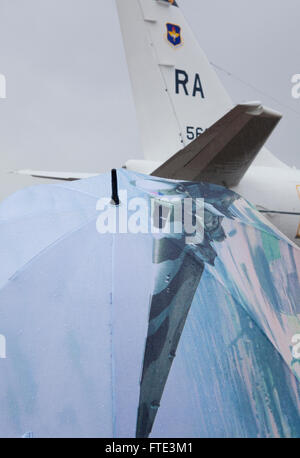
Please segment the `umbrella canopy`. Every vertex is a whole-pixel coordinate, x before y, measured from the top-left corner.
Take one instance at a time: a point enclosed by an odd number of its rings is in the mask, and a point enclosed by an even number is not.
[[[111,186],[110,174],[70,183],[36,186],[14,194],[0,205],[0,332],[6,343],[6,358],[0,359],[0,436],[7,437],[178,437],[300,437],[300,250],[259,214],[253,206],[231,191],[215,185],[164,180],[118,170],[120,206],[110,204]],[[190,240],[184,222],[188,215],[198,222],[195,237]],[[193,202],[186,212],[177,202]]]

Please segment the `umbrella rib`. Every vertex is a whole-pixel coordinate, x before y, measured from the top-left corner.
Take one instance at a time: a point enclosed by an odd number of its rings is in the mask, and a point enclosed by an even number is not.
[[[1,225],[13,222],[14,223],[20,221],[18,220],[23,220],[29,218],[33,218],[37,216],[53,215],[57,215],[61,213],[66,214],[80,214],[83,212],[79,211],[72,211],[68,212],[63,210],[59,211],[47,211],[35,213],[29,213],[25,215],[25,214],[14,218],[10,218],[6,220],[1,220],[0,218],[0,228],[1,226]]]
[[[93,220],[97,218],[96,214],[86,222],[85,223],[78,226],[70,231],[67,232],[51,243],[51,244],[44,248],[35,255],[29,260],[10,277],[6,282],[0,289],[1,292],[4,288],[5,288],[7,284],[15,278],[23,271],[27,268],[26,267],[36,260],[38,258],[47,252],[48,252],[48,250],[52,248],[61,242],[67,237],[89,225]]]
[[[71,192],[76,192],[84,195],[94,199],[96,200],[98,197],[98,196],[85,192],[76,189],[65,187],[67,186],[62,186],[54,184],[50,185],[43,185],[46,186],[51,186],[51,190],[53,187],[57,188],[61,188]],[[20,216],[13,218],[5,219],[1,219],[0,217],[0,225],[12,221],[17,221],[24,218],[25,217],[35,216],[35,213],[31,213],[30,215],[29,213],[25,215],[24,214]],[[40,210],[38,214],[41,215],[42,213],[41,214]],[[55,213],[57,212],[53,212],[53,214]],[[79,213],[79,210],[78,212],[75,213]]]
[[[255,323],[258,328],[264,335],[274,348],[289,369],[291,373],[292,373],[296,380],[296,381],[300,383],[300,381],[288,363],[282,355],[280,351],[272,341],[267,334],[261,327],[254,316],[252,316],[251,312],[242,305],[240,300],[237,298],[235,294],[230,292],[227,288],[225,284],[220,281],[210,270],[206,269],[206,271],[210,276],[214,278],[215,281],[219,283],[224,290],[231,296],[233,297],[236,302],[250,318]]]
[[[283,238],[278,234],[277,234],[271,230],[268,230],[262,227],[261,227],[257,224],[252,222],[248,222],[244,221],[239,218],[235,218],[235,222],[236,221],[240,222],[238,223],[244,226],[254,228],[266,234],[275,238],[280,241],[284,241],[294,249],[295,249],[300,252],[300,248],[296,245],[289,239],[286,237],[287,238]],[[268,228],[267,224],[265,228]]]
[[[71,192],[76,192],[90,197],[96,199],[100,198],[99,197],[98,195],[89,193],[90,192],[83,191],[79,189],[73,188],[69,188],[66,186],[61,185],[57,184],[53,184],[51,185],[47,185],[52,187],[61,188],[67,190]]]

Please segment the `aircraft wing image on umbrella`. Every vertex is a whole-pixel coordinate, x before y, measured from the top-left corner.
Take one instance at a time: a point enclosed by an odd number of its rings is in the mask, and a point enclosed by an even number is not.
[[[101,199],[111,196],[111,179],[109,174],[69,183],[36,186],[14,194],[0,205],[0,252],[2,261],[0,271],[0,334],[6,337],[7,357],[0,360],[0,435],[4,437],[121,437],[232,437],[300,437],[299,377],[300,365],[296,336],[300,334],[299,281],[300,251],[258,213],[253,206],[231,191],[216,185],[165,180],[120,170],[118,174],[121,204],[118,208],[108,203],[104,220],[109,226],[109,214],[114,224],[114,211],[134,217],[133,209],[142,205],[140,201],[165,205],[171,197],[203,200],[203,237],[192,244],[186,244],[186,233],[151,232],[141,225],[140,232],[99,233]]]

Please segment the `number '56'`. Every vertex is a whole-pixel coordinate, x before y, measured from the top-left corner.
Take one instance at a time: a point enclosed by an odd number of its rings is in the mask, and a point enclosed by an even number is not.
[[[197,128],[192,126],[188,126],[186,130],[187,130],[187,139],[189,140],[193,140],[197,137],[201,135],[204,131],[201,127],[197,127]]]

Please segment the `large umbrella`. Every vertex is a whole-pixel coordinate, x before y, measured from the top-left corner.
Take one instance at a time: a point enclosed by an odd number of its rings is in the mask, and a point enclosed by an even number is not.
[[[119,170],[119,207],[111,200],[111,175],[107,174],[77,182],[32,187],[12,195],[0,207],[0,334],[6,342],[6,358],[0,359],[0,437],[169,437],[300,437],[300,431],[300,250],[258,213],[254,207],[231,191],[211,184],[168,181]],[[194,239],[190,239],[185,226],[177,225],[189,215],[198,223]],[[188,211],[181,210],[181,202],[187,202]]]

